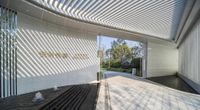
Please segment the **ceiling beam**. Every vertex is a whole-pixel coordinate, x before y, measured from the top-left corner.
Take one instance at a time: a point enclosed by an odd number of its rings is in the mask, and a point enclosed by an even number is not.
[[[182,17],[179,24],[176,34],[174,38],[175,43],[178,39],[181,33],[181,31],[182,31],[185,24],[190,14],[190,12],[191,12],[195,2],[195,0],[187,0],[187,3],[185,4],[185,8],[183,12]]]

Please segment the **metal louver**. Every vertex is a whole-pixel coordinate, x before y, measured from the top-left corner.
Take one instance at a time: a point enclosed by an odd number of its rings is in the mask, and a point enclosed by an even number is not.
[[[89,22],[107,26],[124,30],[132,32],[135,32],[149,35],[164,39],[171,40],[173,39],[175,35],[186,3],[186,0],[33,0],[32,3],[40,4],[42,6],[56,12],[78,19]]]

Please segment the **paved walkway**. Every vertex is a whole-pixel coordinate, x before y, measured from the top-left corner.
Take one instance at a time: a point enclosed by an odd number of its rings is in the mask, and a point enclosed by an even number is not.
[[[193,94],[184,92],[166,87],[156,83],[128,74],[115,72],[105,72],[106,79],[102,80],[100,90],[99,96],[97,104],[97,110],[200,110],[200,95]]]

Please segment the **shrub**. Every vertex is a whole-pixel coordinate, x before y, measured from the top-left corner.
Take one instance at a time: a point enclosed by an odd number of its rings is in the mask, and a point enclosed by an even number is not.
[[[109,64],[109,62],[107,61],[103,61],[102,64],[102,68],[108,68]]]
[[[131,68],[127,69],[119,68],[108,68],[110,69],[106,69],[110,71],[122,72],[131,73],[132,71],[132,69]]]
[[[116,68],[120,68],[121,66],[121,62],[118,60],[111,60],[111,67]]]
[[[125,62],[120,66],[124,69],[132,68],[131,67],[131,66],[129,62]]]

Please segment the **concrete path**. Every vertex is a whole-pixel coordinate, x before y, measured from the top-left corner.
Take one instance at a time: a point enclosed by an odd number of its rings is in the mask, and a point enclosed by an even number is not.
[[[192,94],[169,88],[153,82],[124,73],[114,72],[108,71],[110,72],[105,72],[106,79],[102,80],[100,90],[99,96],[97,104],[97,110],[200,110],[200,95]]]

